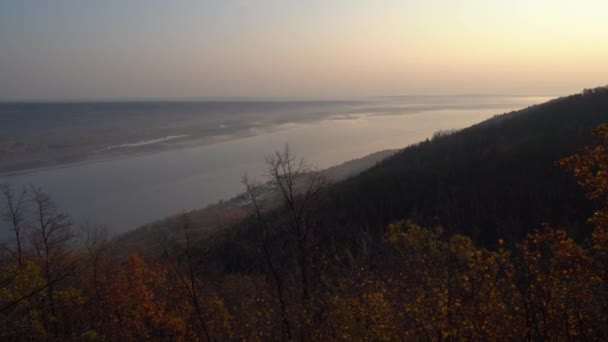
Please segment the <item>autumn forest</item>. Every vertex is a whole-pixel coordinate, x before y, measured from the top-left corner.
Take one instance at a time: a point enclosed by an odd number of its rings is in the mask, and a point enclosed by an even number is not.
[[[247,217],[228,227],[202,236],[196,233],[196,223],[185,213],[173,232],[180,238],[152,249],[125,248],[101,226],[73,223],[43,190],[35,187],[16,188],[6,184],[1,187],[2,219],[9,225],[11,235],[3,241],[0,257],[0,338],[4,340],[162,341],[287,340],[598,340],[608,334],[608,153],[608,125],[604,125],[608,92],[602,88],[495,118],[465,130],[438,134],[431,140],[409,147],[360,175],[334,185],[286,146],[267,160],[267,179],[261,182],[243,178]],[[492,169],[478,177],[458,174],[460,157],[474,160],[476,155],[487,159],[483,167]],[[483,135],[492,128],[519,136],[522,140],[491,134]],[[444,153],[443,146],[462,146],[457,153]],[[549,162],[539,165],[535,153],[542,154]],[[504,200],[494,203],[482,197],[487,194]],[[536,130],[537,125],[560,126],[550,130]],[[415,182],[437,186],[416,187]],[[517,163],[512,169],[497,166]],[[577,126],[566,121],[585,122]],[[509,182],[511,176],[522,181]]]

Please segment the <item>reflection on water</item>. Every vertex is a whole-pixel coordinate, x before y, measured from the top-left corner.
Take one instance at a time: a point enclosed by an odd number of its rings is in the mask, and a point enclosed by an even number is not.
[[[86,218],[95,223],[107,224],[117,233],[177,212],[199,208],[222,199],[229,198],[243,190],[239,180],[246,171],[253,178],[263,175],[265,158],[287,142],[295,153],[321,168],[327,167],[380,150],[404,147],[431,136],[434,132],[441,129],[462,128],[481,121],[493,115],[522,107],[519,102],[505,108],[427,111],[401,115],[380,115],[376,113],[344,115],[315,122],[283,124],[272,131],[257,135],[221,143],[103,161],[98,161],[2,177],[0,182],[8,181],[16,185],[34,184],[40,186],[54,197],[59,207],[71,214],[76,222]]]

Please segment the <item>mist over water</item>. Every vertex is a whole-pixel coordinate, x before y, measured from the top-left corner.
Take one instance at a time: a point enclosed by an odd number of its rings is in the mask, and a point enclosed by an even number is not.
[[[273,114],[275,121],[262,125],[258,124],[263,115],[248,115],[246,108],[234,113],[228,113],[220,120],[216,115],[207,122],[217,137],[222,130],[238,124],[240,131],[224,135],[219,139],[165,149],[149,150],[139,154],[116,155],[106,159],[86,160],[77,163],[0,176],[0,183],[8,182],[16,186],[32,184],[39,186],[52,195],[59,207],[71,216],[76,223],[86,219],[93,223],[108,225],[113,232],[119,233],[172,214],[199,208],[236,195],[244,189],[240,181],[244,173],[259,179],[263,176],[265,158],[288,143],[293,152],[321,169],[381,150],[401,148],[429,137],[438,130],[462,128],[472,125],[492,116],[545,101],[547,98],[527,97],[485,97],[412,97],[384,98],[364,107],[344,104],[333,106],[325,111],[310,107],[311,116],[305,115],[307,109],[300,104],[293,106],[293,116],[289,112],[289,104],[283,104],[280,115]],[[180,124],[167,135],[110,144],[105,146],[148,146],[197,134],[190,127]],[[176,119],[170,111],[163,116],[159,109],[154,115],[166,128]],[[197,125],[204,127],[206,122],[204,117],[197,119]],[[108,115],[107,120],[120,119],[119,115]]]

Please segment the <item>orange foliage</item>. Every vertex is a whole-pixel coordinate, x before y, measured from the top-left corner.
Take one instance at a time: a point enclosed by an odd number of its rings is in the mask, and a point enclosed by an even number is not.
[[[109,338],[113,340],[139,340],[162,339],[174,339],[180,336],[185,330],[185,324],[183,319],[172,303],[167,302],[167,295],[168,285],[166,281],[166,270],[160,267],[149,268],[139,256],[135,255],[129,258],[109,280],[103,290],[102,300],[106,315],[102,323],[102,332]]]
[[[571,239],[564,230],[557,230],[548,226],[532,232],[512,250],[506,249],[501,240],[497,251],[479,248],[466,236],[448,233],[441,227],[423,228],[410,221],[402,221],[389,225],[382,241],[375,241],[381,252],[359,262],[351,255],[349,267],[325,257],[317,278],[322,284],[311,285],[305,301],[301,299],[302,271],[279,268],[284,293],[280,295],[269,274],[227,275],[206,279],[197,278],[191,262],[187,278],[183,276],[177,264],[172,273],[158,264],[147,264],[136,254],[104,276],[87,280],[90,274],[81,271],[80,289],[71,278],[62,279],[53,290],[56,312],[51,318],[45,308],[47,296],[41,291],[47,288],[41,266],[25,258],[22,265],[8,263],[0,265],[0,314],[3,331],[0,338],[27,339],[50,339],[48,323],[61,320],[61,336],[125,341],[152,340],[277,340],[288,336],[301,340],[485,340],[598,340],[608,335],[608,274],[608,124],[594,130],[602,142],[558,162],[579,179],[589,198],[598,202],[598,209],[590,220],[594,227],[589,248]],[[316,260],[317,249],[306,249],[310,257],[302,260]],[[286,265],[303,265],[286,259]]]
[[[595,333],[589,321],[593,318],[601,317],[601,309],[596,302],[596,295],[602,284],[601,278],[597,276],[597,269],[594,269],[593,261],[589,253],[567,236],[566,232],[562,230],[555,230],[547,226],[542,230],[531,233],[519,247],[521,258],[519,270],[521,277],[519,281],[527,321],[526,332],[528,337],[535,339],[567,339],[578,338],[587,339]]]

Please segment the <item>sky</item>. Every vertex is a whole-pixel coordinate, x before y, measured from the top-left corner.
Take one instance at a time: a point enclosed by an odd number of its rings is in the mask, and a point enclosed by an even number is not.
[[[477,94],[564,95],[608,83],[608,0],[512,0],[508,1],[466,0],[203,0],[196,1],[124,0],[87,1],[83,0],[2,0],[0,4],[0,100],[43,100],[138,99],[200,97],[344,97],[431,94]]]

